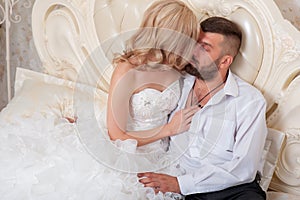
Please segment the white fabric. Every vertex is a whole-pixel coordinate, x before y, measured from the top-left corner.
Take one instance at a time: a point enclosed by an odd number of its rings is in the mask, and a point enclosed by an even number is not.
[[[263,157],[262,155],[263,168],[261,180],[260,185],[264,191],[267,191],[269,187],[270,183],[276,167],[280,153],[281,148],[285,137],[284,133],[274,129],[268,128],[268,133],[264,148]]]
[[[180,160],[180,167],[183,168],[186,174],[178,177],[180,187],[183,194],[200,193],[220,190],[235,185],[253,181],[257,171],[262,171],[261,157],[267,133],[267,129],[265,119],[265,109],[266,103],[259,91],[230,72],[224,88],[214,95],[210,101],[198,112],[194,115],[189,132],[172,137],[172,150],[179,150],[184,152]],[[192,87],[194,81],[194,77],[188,77],[184,80],[183,95],[179,107],[184,107],[189,92]]]
[[[72,124],[59,116],[48,113],[40,113],[36,112],[29,118],[17,115],[11,123],[0,118],[0,192],[1,200],[41,200],[65,199],[80,200],[84,199],[93,200],[105,199],[112,200],[178,199],[181,195],[168,193],[164,194],[160,193],[156,195],[152,188],[146,188],[139,183],[135,172],[139,170],[158,171],[175,175],[180,173],[175,164],[168,168],[162,169],[169,166],[172,161],[165,151],[165,145],[162,141],[138,148],[135,140],[131,140],[111,142],[108,137],[105,125],[105,111],[94,113],[93,101],[80,101],[80,105],[76,105],[78,119],[76,124]],[[146,89],[133,96],[131,100],[131,107],[133,120],[130,126],[135,130],[139,130],[141,126],[158,126],[167,122],[168,115],[177,105],[180,94],[179,80],[162,92]],[[156,121],[153,116],[158,117]]]

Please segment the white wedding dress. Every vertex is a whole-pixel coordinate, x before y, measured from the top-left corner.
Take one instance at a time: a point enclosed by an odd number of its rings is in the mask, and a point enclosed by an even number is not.
[[[0,193],[1,200],[111,200],[180,199],[181,195],[169,193],[163,194],[155,194],[152,188],[146,188],[138,182],[137,172],[153,171],[167,173],[173,175],[181,173],[174,157],[166,151],[168,144],[164,139],[138,148],[135,140],[117,141],[112,142],[108,138],[105,122],[105,111],[97,114],[88,111],[89,105],[82,105],[78,110],[78,119],[76,124],[69,123],[64,119],[58,119],[51,115],[47,116],[38,115],[27,119],[21,118],[14,124],[8,124],[0,120]],[[132,119],[128,124],[128,130],[135,131],[153,128],[165,124],[171,111],[175,109],[180,96],[180,81],[176,81],[162,92],[148,88],[132,96],[130,102],[130,111]]]

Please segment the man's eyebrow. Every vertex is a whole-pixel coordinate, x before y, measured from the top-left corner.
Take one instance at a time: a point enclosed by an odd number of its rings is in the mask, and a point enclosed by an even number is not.
[[[210,43],[202,42],[200,40],[199,44],[202,45],[208,46],[212,48],[213,47]]]

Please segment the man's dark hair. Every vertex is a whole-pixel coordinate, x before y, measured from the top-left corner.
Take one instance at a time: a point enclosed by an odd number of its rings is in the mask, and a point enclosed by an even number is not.
[[[223,48],[224,46],[224,54],[229,54],[235,57],[238,52],[241,45],[242,35],[242,33],[238,25],[231,21],[225,18],[221,17],[210,17],[200,23],[201,29],[204,32],[208,32],[222,34],[224,37]]]

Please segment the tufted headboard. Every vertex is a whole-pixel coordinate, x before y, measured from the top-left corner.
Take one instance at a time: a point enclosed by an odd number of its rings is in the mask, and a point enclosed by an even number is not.
[[[271,185],[271,189],[300,194],[300,104],[300,33],[287,21],[283,19],[273,0],[216,0],[212,1],[204,0],[183,0],[195,13],[200,21],[210,16],[221,16],[231,19],[239,24],[243,32],[243,42],[239,54],[232,67],[233,72],[262,91],[267,101],[268,105],[266,114],[268,127],[282,131],[287,135]],[[40,0],[36,0],[33,10],[32,19],[34,42],[46,73],[58,77],[97,87],[104,91],[108,91],[110,76],[113,69],[111,62],[114,53],[122,52],[125,41],[138,26],[144,11],[154,0]]]

